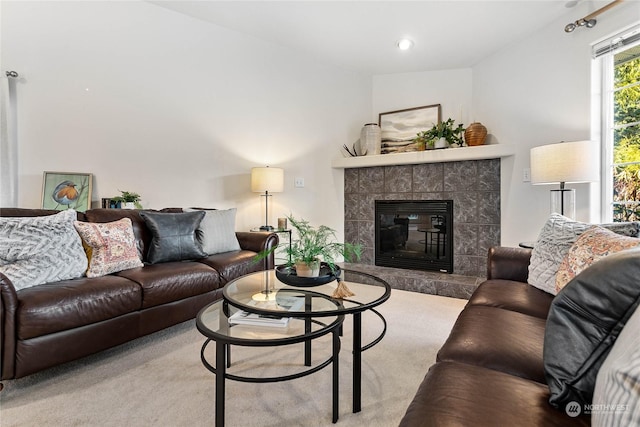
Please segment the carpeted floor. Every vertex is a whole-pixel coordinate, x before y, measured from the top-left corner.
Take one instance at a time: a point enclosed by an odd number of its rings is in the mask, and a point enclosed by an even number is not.
[[[107,351],[18,380],[4,382],[5,388],[0,394],[0,424],[4,426],[210,426],[214,424],[214,375],[204,368],[199,357],[204,337],[195,329],[195,321],[189,321],[166,330]],[[390,300],[378,308],[388,321],[387,335],[379,344],[363,353],[363,377],[362,411],[356,414],[351,413],[351,318],[346,319],[340,359],[340,417],[337,426],[394,426],[398,424],[418,387],[466,301],[393,289]],[[288,382],[257,384],[226,381],[226,426],[331,426],[331,367],[312,375]],[[233,372],[254,376],[290,373],[302,364],[302,348],[300,344],[287,347],[267,348],[232,348]],[[364,314],[363,344],[380,332],[381,323],[374,315]],[[324,360],[330,352],[330,343],[326,337],[313,342],[313,360]]]

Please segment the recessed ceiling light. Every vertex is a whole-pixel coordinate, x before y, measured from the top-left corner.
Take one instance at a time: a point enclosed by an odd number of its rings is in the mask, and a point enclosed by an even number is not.
[[[399,49],[402,50],[407,50],[413,47],[414,43],[412,40],[408,39],[404,38],[406,39],[402,39],[398,40],[396,44]]]

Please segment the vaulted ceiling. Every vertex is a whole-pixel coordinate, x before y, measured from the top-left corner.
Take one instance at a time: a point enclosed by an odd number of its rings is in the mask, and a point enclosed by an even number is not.
[[[510,44],[526,37],[564,15],[568,22],[581,18],[578,8],[573,8],[579,0],[511,0],[507,1],[487,0],[368,1],[216,1],[164,0],[150,2],[159,6],[276,44],[282,45],[344,68],[367,74],[380,74],[450,69],[471,67],[479,61]],[[404,36],[414,41],[414,47],[408,51],[399,51],[395,43]],[[589,12],[608,2],[590,2]],[[558,29],[558,37],[565,37],[563,23]]]

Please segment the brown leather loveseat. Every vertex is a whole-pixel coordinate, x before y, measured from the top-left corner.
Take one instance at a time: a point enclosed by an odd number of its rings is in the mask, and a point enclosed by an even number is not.
[[[549,403],[549,388],[546,383],[543,361],[543,348],[546,318],[554,297],[526,283],[531,249],[496,247],[489,251],[487,278],[476,290],[457,320],[448,339],[438,353],[437,363],[430,368],[400,423],[401,427],[430,426],[590,426],[590,416],[569,417],[565,411],[554,409]]]
[[[7,277],[0,273],[0,313],[1,379],[19,378],[56,365],[83,357],[194,318],[200,309],[221,297],[222,287],[229,281],[248,273],[273,268],[273,256],[261,262],[255,262],[254,257],[257,252],[273,247],[278,242],[276,234],[262,233],[236,232],[241,250],[220,253],[192,261],[166,262],[134,268],[95,278],[84,277],[39,285],[17,291]],[[152,234],[137,210],[95,209],[77,215],[80,221],[104,223],[127,217],[131,219],[138,248],[145,262]],[[54,214],[58,211],[11,208],[0,210],[0,216],[13,217],[30,217]],[[181,212],[181,209],[164,209],[165,212]]]

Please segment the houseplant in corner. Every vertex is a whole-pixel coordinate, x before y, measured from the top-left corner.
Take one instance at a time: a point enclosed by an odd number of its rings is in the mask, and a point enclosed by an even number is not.
[[[447,148],[451,145],[458,146],[462,146],[464,129],[462,124],[455,125],[453,119],[450,118],[445,121],[442,121],[431,128],[425,131],[418,133],[414,141],[419,144],[425,144],[426,148],[429,149]]]

